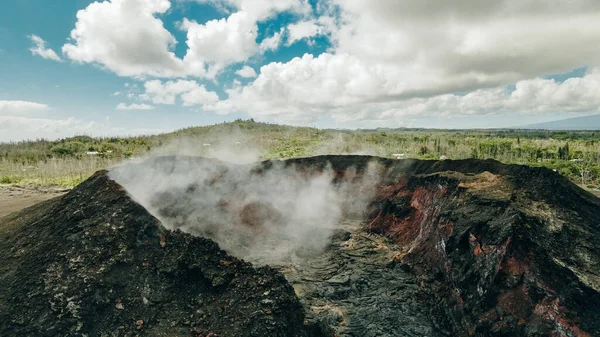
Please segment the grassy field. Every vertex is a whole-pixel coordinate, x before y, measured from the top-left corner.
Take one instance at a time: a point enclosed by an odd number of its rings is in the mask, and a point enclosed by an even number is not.
[[[590,188],[600,188],[600,131],[468,130],[388,129],[346,131],[284,126],[280,125],[239,120],[234,122],[201,127],[186,128],[172,133],[151,136],[120,138],[91,138],[83,135],[55,141],[42,140],[0,144],[0,184],[15,185],[60,186],[74,186],[99,169],[110,167],[127,158],[138,157],[149,153],[166,154],[213,155],[215,151],[230,152],[235,156],[246,155],[262,159],[285,158],[323,154],[365,154],[390,157],[394,154],[402,154],[405,158],[435,159],[492,158],[504,162],[548,167],[557,171],[583,186]]]

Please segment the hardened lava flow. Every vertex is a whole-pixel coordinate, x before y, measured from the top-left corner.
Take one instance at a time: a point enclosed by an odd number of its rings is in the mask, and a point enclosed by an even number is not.
[[[0,219],[0,325],[0,336],[401,336],[547,336],[582,337],[600,336],[600,200],[548,169],[503,164],[490,160],[449,160],[439,161],[393,160],[364,156],[322,156],[281,161],[270,161],[249,165],[235,165],[209,159],[186,157],[159,157],[97,173],[66,195]]]

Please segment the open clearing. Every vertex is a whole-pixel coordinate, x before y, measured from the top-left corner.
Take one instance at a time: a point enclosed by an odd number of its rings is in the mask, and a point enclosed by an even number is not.
[[[46,200],[62,195],[69,191],[69,189],[50,187],[30,187],[12,186],[0,185],[0,218],[11,213],[19,211],[25,208]]]

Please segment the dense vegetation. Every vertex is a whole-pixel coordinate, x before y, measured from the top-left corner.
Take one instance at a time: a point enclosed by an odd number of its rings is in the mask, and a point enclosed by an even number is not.
[[[167,154],[214,155],[214,151],[227,151],[236,156],[255,152],[261,159],[284,158],[322,154],[366,154],[390,157],[395,153],[407,158],[433,159],[492,158],[504,162],[548,167],[589,188],[598,188],[600,184],[600,131],[484,130],[377,129],[373,130],[325,130],[303,127],[294,127],[238,120],[234,122],[201,127],[193,127],[166,134],[124,138],[95,138],[80,136],[53,141],[42,140],[0,144],[0,184],[45,185],[74,186],[97,170],[115,165],[123,159],[139,157],[149,152]]]

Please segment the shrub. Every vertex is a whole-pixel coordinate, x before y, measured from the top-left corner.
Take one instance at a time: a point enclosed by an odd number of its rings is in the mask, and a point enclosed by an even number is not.
[[[19,182],[20,181],[18,178],[9,176],[4,176],[0,177],[0,184],[15,184]]]
[[[52,146],[51,150],[55,155],[60,156],[71,156],[75,153],[70,149],[62,145],[58,145],[53,147]]]

